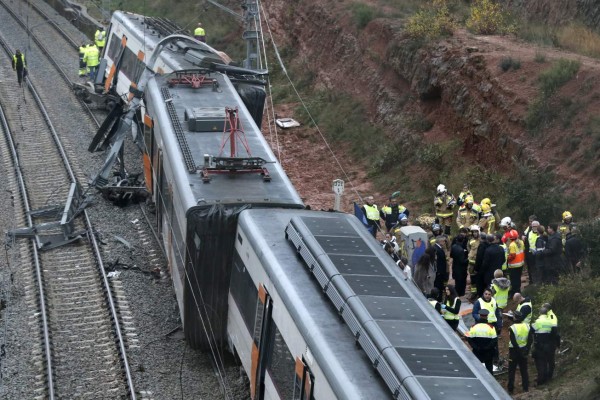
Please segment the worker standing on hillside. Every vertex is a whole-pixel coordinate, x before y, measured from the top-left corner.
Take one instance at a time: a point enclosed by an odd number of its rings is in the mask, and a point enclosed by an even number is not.
[[[194,31],[194,38],[204,43],[206,42],[206,36],[204,28],[202,27],[202,23],[200,22],[199,21],[197,27]]]
[[[494,234],[496,229],[496,222],[494,214],[492,212],[491,207],[487,204],[481,204],[481,216],[478,223],[481,229],[481,233],[490,234]]]
[[[377,232],[380,228],[380,216],[379,211],[377,207],[374,203],[373,204],[374,200],[373,196],[367,196],[365,199],[365,203],[362,207],[363,214],[364,214],[367,220],[368,228],[374,238],[377,236]]]
[[[95,79],[99,63],[99,53],[98,49],[95,45],[91,45],[86,51],[84,56],[84,60],[86,64],[86,66],[89,71],[89,76],[92,83]]]
[[[24,78],[27,76],[27,65],[25,59],[25,55],[21,53],[18,48],[12,58],[12,66],[13,70],[17,73],[18,82],[19,86],[21,86]]]
[[[94,37],[95,41],[95,45],[97,48],[100,54],[101,54],[106,42],[106,32],[104,27],[100,27],[95,33]]]
[[[462,190],[459,195],[457,199],[457,205],[459,206],[463,206],[467,197],[473,197],[472,192],[470,191],[468,183],[465,183]]]
[[[573,216],[571,212],[569,211],[564,211],[562,215],[562,222],[560,226],[559,225],[559,230],[561,237],[563,246],[563,250],[566,243],[566,239],[567,233],[571,232],[571,228],[575,225],[573,221]]]
[[[551,310],[550,304],[545,303],[540,310],[540,315],[536,321],[531,325],[534,332],[535,344],[533,352],[533,357],[535,361],[537,372],[537,384],[541,385],[552,379],[555,363],[555,350],[560,347],[560,336],[558,330],[558,322],[556,316]]]
[[[456,205],[456,199],[452,194],[447,192],[445,185],[441,184],[437,186],[437,193],[434,199],[434,205],[436,212],[436,216],[440,224],[444,226],[444,233],[449,236],[451,232],[451,226],[453,214],[453,210]]]
[[[489,212],[491,212],[493,216],[493,219],[495,224],[492,231],[490,232],[485,232],[488,233],[493,233],[498,229],[498,225],[501,219],[499,214],[497,210],[496,209],[496,204],[492,203],[490,198],[483,198],[480,203],[483,208],[483,205],[488,205],[489,207]],[[485,212],[487,211],[482,211]]]
[[[523,319],[523,315],[518,311],[513,314],[514,323],[509,329],[509,350],[508,383],[507,388],[509,394],[513,394],[516,369],[518,366],[521,373],[523,392],[528,392],[529,384],[528,366],[527,364],[529,351],[533,342],[533,336],[529,324],[525,323]]]
[[[392,228],[400,221],[399,216],[401,214],[405,214],[407,218],[410,212],[402,205],[398,205],[398,199],[400,195],[400,191],[396,191],[389,197],[390,203],[380,209],[380,215],[381,219],[385,221],[385,224],[387,232],[390,232]]]
[[[517,303],[516,311],[520,312],[523,318],[523,321],[531,325],[532,317],[532,303],[530,298],[522,296],[520,293],[515,293],[513,297],[513,301]]]
[[[524,242],[520,239],[517,230],[511,229],[508,235],[508,242],[506,243],[508,247],[508,253],[507,260],[508,270],[512,286],[511,293],[520,292],[521,291],[521,279],[523,268],[525,261],[525,257]]]
[[[459,228],[468,227],[478,224],[481,213],[481,210],[478,204],[475,204],[472,196],[467,196],[464,200],[464,204],[459,208],[457,217],[456,221]]]
[[[530,224],[525,231],[522,238],[525,246],[525,264],[527,267],[529,279],[529,284],[534,284],[535,281],[539,281],[535,263],[536,259],[535,255],[537,239],[539,235],[537,230],[540,224],[537,220],[537,217],[534,215],[530,215],[529,220]]]
[[[474,225],[470,227],[470,237],[467,244],[468,258],[468,271],[470,278],[470,298],[473,302],[477,296],[477,273],[475,269],[477,253],[480,242],[480,229],[478,225]]]
[[[484,364],[489,372],[493,374],[493,359],[498,347],[497,333],[491,323],[488,323],[488,317],[491,313],[486,309],[481,309],[478,315],[478,322],[472,326],[468,333],[468,341],[473,350],[473,354]]]

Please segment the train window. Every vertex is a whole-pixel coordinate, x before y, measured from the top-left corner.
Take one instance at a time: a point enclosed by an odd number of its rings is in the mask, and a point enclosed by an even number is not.
[[[272,341],[271,345],[272,351],[267,365],[267,369],[280,398],[285,399],[290,399],[294,398],[295,366],[295,362],[293,356],[290,352],[280,332],[275,323],[271,324],[272,331],[270,337]]]
[[[114,63],[116,58],[121,47],[121,41],[119,37],[115,34],[113,33],[111,36],[108,49],[107,55],[108,59],[109,57]]]
[[[230,292],[240,312],[248,330],[248,332],[253,332],[254,324],[256,316],[258,291],[241,258],[237,250],[234,250],[231,278]]]
[[[134,78],[135,73],[138,60],[136,55],[128,48],[125,48],[122,60],[121,68],[121,72],[127,77],[128,77],[130,81],[137,82]]]
[[[314,380],[314,376],[310,370],[304,359],[297,358],[295,365],[295,376],[294,389],[293,400],[314,400],[313,393]]]

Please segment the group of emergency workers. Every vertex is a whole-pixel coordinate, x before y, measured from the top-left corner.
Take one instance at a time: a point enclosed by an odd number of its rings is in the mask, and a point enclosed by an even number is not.
[[[94,82],[96,75],[101,55],[106,43],[106,32],[104,28],[96,30],[94,37],[94,43],[82,43],[79,49],[79,76],[84,77],[89,76],[90,80]]]
[[[564,211],[561,225],[551,223],[544,228],[534,215],[530,216],[528,225],[521,234],[510,217],[501,218],[490,198],[484,198],[478,204],[466,183],[457,199],[440,183],[434,197],[435,220],[431,226],[430,245],[423,257],[428,260],[429,265],[419,266],[420,262],[412,267],[413,282],[428,296],[428,300],[455,331],[458,325],[461,296],[465,295],[467,275],[470,281],[470,294],[467,299],[473,303],[472,316],[476,322],[466,335],[474,353],[491,373],[495,364],[499,361],[498,340],[503,330],[503,314],[514,322],[509,327],[508,392],[513,393],[516,370],[521,372],[523,391],[529,391],[529,380],[527,361],[531,351],[537,370],[537,384],[541,385],[552,379],[555,364],[554,357],[560,343],[557,318],[548,302],[541,307],[537,319],[532,319],[533,307],[530,299],[520,295],[522,272],[527,266],[529,282],[556,284],[559,274],[579,268],[584,254],[572,213]],[[361,209],[370,232],[374,237],[385,228],[385,239],[380,242],[405,273],[408,268],[399,232],[402,227],[409,225],[409,209],[400,203],[400,192],[394,192],[389,199],[389,203],[379,209],[372,196],[366,197]],[[421,267],[427,268],[427,278],[440,275],[439,266],[448,265],[444,277],[433,284],[433,290],[429,291],[422,287],[417,276]],[[516,305],[515,311],[504,313],[511,295]],[[453,220],[457,224],[459,233],[454,239],[450,236]],[[450,264],[456,285],[448,284]],[[433,250],[437,245],[439,252]]]

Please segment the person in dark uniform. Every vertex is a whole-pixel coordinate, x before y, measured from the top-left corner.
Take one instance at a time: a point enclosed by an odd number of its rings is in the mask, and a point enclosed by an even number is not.
[[[485,364],[487,370],[491,373],[493,373],[493,359],[497,349],[498,340],[496,330],[493,325],[487,323],[489,311],[485,309],[481,309],[479,312],[479,318],[480,322],[472,326],[468,334],[468,341],[473,350],[473,354],[483,363]]]
[[[528,364],[528,357],[529,351],[533,342],[533,335],[529,325],[524,322],[522,313],[516,310],[513,315],[514,323],[509,329],[509,351],[508,382],[507,387],[509,394],[513,394],[516,371],[518,366],[521,374],[523,391],[528,392],[529,385]]]
[[[540,315],[532,325],[532,329],[534,333],[534,343],[533,356],[537,371],[537,384],[541,385],[552,379],[555,361],[555,351],[560,345],[560,336],[558,330],[558,325],[557,320],[554,314],[551,310],[549,304],[544,304],[540,310]]]
[[[19,49],[17,49],[15,54],[12,58],[12,66],[13,70],[17,72],[18,83],[20,87],[23,81],[23,80],[27,75],[27,67],[24,54],[21,53]]]

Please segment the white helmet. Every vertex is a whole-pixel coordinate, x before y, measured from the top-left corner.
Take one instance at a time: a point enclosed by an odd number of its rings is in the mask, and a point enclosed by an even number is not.
[[[503,217],[500,223],[501,228],[502,227],[507,227],[511,225],[512,221],[510,217]]]
[[[439,184],[437,188],[437,193],[442,193],[446,192],[446,188],[445,185],[441,184]]]
[[[469,229],[471,231],[475,231],[479,232],[480,230],[480,226],[476,225],[471,225]]]

